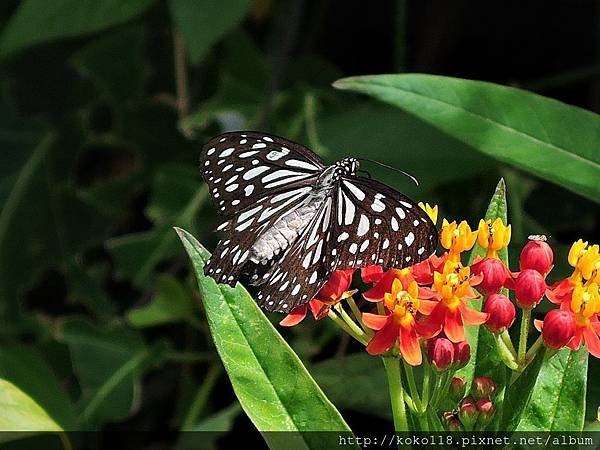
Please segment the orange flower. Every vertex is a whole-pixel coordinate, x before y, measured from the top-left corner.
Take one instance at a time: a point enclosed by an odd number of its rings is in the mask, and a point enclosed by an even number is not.
[[[437,331],[416,320],[417,313],[428,314],[436,303],[419,299],[419,287],[414,279],[405,284],[398,278],[393,278],[390,291],[384,293],[384,304],[387,315],[382,315],[367,313],[362,314],[363,323],[368,327],[377,331],[367,346],[367,351],[373,355],[381,354],[391,349],[398,340],[401,355],[408,364],[418,367],[422,362],[422,353],[418,337],[430,337]]]
[[[468,223],[464,220],[458,224],[454,221],[450,223],[445,219],[443,219],[441,232],[440,233],[440,244],[449,251],[448,258],[455,261],[460,261],[460,253],[464,251],[470,250],[473,246],[477,238],[477,231],[472,231]]]
[[[487,258],[494,258],[499,259],[498,255],[498,251],[507,246],[510,241],[511,235],[511,225],[505,226],[500,218],[496,218],[493,222],[490,220],[480,220],[477,235],[477,239],[481,247],[487,249]]]
[[[426,321],[432,329],[436,327],[439,331],[443,330],[447,337],[453,342],[460,342],[465,340],[464,325],[479,325],[484,324],[489,315],[476,310],[467,305],[466,300],[480,297],[473,291],[472,287],[482,281],[482,276],[471,276],[469,267],[463,267],[461,263],[449,260],[445,263],[443,273],[435,271],[433,288],[428,295],[439,300]]]
[[[323,286],[313,299],[306,304],[294,308],[278,325],[289,327],[297,325],[306,317],[307,311],[307,307],[309,307],[315,319],[319,320],[327,316],[330,308],[341,300],[351,297],[356,291],[350,291],[348,290],[352,281],[353,269],[341,270],[333,272],[330,278]]]

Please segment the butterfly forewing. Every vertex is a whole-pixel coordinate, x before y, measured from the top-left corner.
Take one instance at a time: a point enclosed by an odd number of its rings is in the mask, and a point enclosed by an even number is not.
[[[330,250],[327,256],[329,265],[333,270],[365,267],[373,265],[380,265],[386,270],[390,268],[400,268],[416,264],[431,255],[437,246],[437,231],[427,214],[409,198],[383,184],[371,179],[356,177],[343,177],[333,198],[335,203],[335,217],[332,217],[330,245]]]
[[[255,204],[257,199],[266,194],[275,195],[298,187],[314,185],[315,178],[325,167],[318,156],[300,145],[275,136],[253,132],[232,132],[217,136],[204,145],[200,158],[201,173],[208,186],[214,202],[220,213],[228,218]]]

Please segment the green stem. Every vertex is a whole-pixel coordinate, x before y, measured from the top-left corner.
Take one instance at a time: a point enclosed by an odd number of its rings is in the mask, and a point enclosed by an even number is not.
[[[538,338],[527,352],[522,366],[519,369],[521,370],[513,372],[510,382],[512,385],[519,377],[531,362],[533,361],[540,350],[543,349],[543,340],[541,334]]]
[[[404,368],[407,378],[410,394],[413,400],[419,414],[422,410],[422,404],[417,388],[415,380],[414,375],[413,367],[407,363],[403,359],[403,364]]]
[[[526,353],[527,347],[527,341],[528,335],[531,316],[531,309],[522,309],[522,314],[520,331],[518,353],[517,361],[522,370],[525,360]]]
[[[501,338],[506,346],[510,351],[511,353],[515,355],[515,360],[516,358],[516,350],[513,344],[509,333],[508,330],[504,330],[500,335]]]
[[[504,363],[509,368],[514,371],[519,369],[516,359],[516,355],[508,348],[505,341],[500,334],[494,334],[494,337],[499,355]]]
[[[348,314],[344,309],[340,303],[334,306],[335,311],[336,311],[348,326],[350,328],[359,336],[366,342],[368,342],[367,336],[364,330],[356,324],[356,323]]]
[[[362,344],[366,346],[367,342],[362,336],[358,335],[348,326],[344,320],[337,316],[334,311],[330,309],[328,313],[328,317],[339,327],[345,332],[356,340]]]
[[[373,337],[374,334],[372,330],[371,330],[363,324],[362,319],[362,315],[360,310],[352,297],[348,297],[347,301],[353,314],[356,319],[356,320],[364,331],[369,340]]]
[[[427,360],[425,360],[424,364],[423,387],[421,401],[422,412],[426,411],[429,403],[430,397],[430,388],[431,368]]]
[[[428,409],[427,412],[428,420],[430,424],[433,431],[440,432],[444,431],[444,429],[439,418],[435,410]]]
[[[402,386],[399,359],[387,357],[382,357],[383,362],[386,373],[391,401],[395,432],[402,432],[409,431],[407,422],[405,405],[404,400],[404,392]]]

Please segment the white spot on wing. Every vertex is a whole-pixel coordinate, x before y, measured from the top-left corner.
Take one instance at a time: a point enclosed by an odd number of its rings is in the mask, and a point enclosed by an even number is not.
[[[407,236],[404,239],[408,247],[409,246],[414,242],[415,237],[413,233],[414,232],[409,232]]]
[[[223,151],[218,155],[220,158],[224,158],[229,156],[234,152],[235,148],[233,147],[229,148],[228,148]]]
[[[265,166],[259,166],[253,168],[249,170],[243,175],[243,179],[245,180],[249,180],[259,175],[264,172],[269,170],[269,168]]]
[[[360,238],[360,236],[364,236],[369,230],[369,221],[367,217],[363,214],[361,214],[358,227],[357,234]]]
[[[349,189],[356,198],[361,201],[365,199],[365,193],[361,190],[355,185],[345,180],[343,182],[345,186]]]

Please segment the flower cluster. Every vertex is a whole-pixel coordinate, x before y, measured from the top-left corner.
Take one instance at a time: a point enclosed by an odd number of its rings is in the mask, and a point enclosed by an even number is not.
[[[491,423],[496,411],[493,401],[497,390],[497,385],[491,378],[480,376],[473,379],[469,395],[465,397],[466,383],[461,377],[454,377],[451,382],[449,391],[451,399],[457,403],[457,407],[442,414],[445,427],[450,431],[463,431],[484,430],[487,425]]]
[[[280,324],[291,327],[303,320],[309,308],[317,321],[328,316],[366,346],[367,352],[373,355],[399,354],[408,365],[419,366],[424,362],[423,352],[427,352],[427,361],[435,370],[442,371],[467,363],[456,360],[462,358],[460,348],[468,348],[464,326],[484,326],[496,336],[500,355],[509,368],[520,371],[529,363],[543,342],[549,349],[559,349],[566,346],[577,350],[583,343],[592,355],[600,357],[600,297],[598,289],[600,282],[600,247],[580,240],[573,244],[567,260],[574,270],[569,277],[550,286],[545,282],[553,267],[555,255],[543,236],[532,236],[520,253],[519,271],[511,272],[501,257],[511,238],[511,227],[498,218],[494,220],[481,220],[476,231],[465,221],[458,222],[443,219],[440,234],[440,243],[445,251],[408,268],[383,270],[379,265],[360,269],[362,282],[371,286],[362,293],[364,311],[359,308],[353,297],[357,290],[350,290],[354,270],[336,271],[313,300],[293,311]],[[532,310],[546,297],[560,307],[549,312],[543,320],[536,320],[535,325],[542,333],[538,343],[527,352],[527,336]],[[518,306],[522,312],[522,334],[517,352],[507,331],[515,321]],[[480,254],[466,265],[464,253],[471,250],[477,242]],[[419,204],[436,223],[437,207]],[[349,316],[340,303],[346,300],[355,318]]]
[[[600,254],[598,245],[590,245],[586,242],[579,240],[572,245],[568,255],[568,263],[575,269],[571,275],[547,288],[546,295],[552,303],[559,305],[559,309],[554,309],[547,313],[543,321],[535,321],[536,327],[541,331],[544,343],[551,349],[557,349],[567,346],[574,350],[579,349],[583,342],[591,355],[600,358],[600,294],[599,290],[600,280]]]

